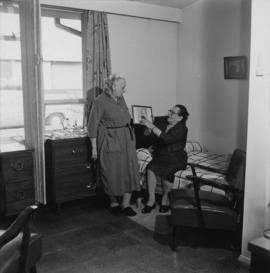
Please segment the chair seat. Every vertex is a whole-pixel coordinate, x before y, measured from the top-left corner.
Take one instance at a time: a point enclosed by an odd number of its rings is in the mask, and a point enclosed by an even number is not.
[[[20,250],[22,236],[21,232],[17,237],[12,240],[7,244],[1,248],[0,255],[0,273],[17,273],[19,268]],[[27,268],[28,270],[34,266],[41,257],[42,256],[41,237],[40,235],[33,233],[31,233],[30,243],[29,250],[29,258],[27,262]],[[0,230],[0,236],[5,232],[1,230]]]
[[[206,202],[206,200],[208,204],[213,204],[221,206],[228,207],[232,206],[232,201],[225,195],[220,194],[218,193],[201,190],[200,192],[199,190],[199,195],[201,202]],[[195,194],[193,189],[181,189],[177,190],[173,190],[171,193],[171,205],[172,207],[176,207],[178,205],[182,205],[183,202],[187,204],[187,199],[188,200],[194,204],[195,200]]]
[[[205,228],[209,228],[229,230],[234,230],[236,226],[237,220],[237,215],[236,211],[232,207],[232,202],[226,196],[211,192],[204,191],[200,191],[200,197],[202,213],[205,225]],[[173,190],[171,197],[171,214],[173,225],[196,227],[200,226],[198,214],[198,210],[196,206],[194,191],[191,189],[185,189],[181,190]]]

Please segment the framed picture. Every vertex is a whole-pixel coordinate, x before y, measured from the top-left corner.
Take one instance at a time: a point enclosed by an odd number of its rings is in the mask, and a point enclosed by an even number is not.
[[[136,124],[140,124],[141,122],[142,117],[144,117],[148,120],[152,122],[153,122],[152,107],[150,106],[132,105],[132,109],[133,123]]]
[[[244,79],[246,78],[247,70],[246,57],[244,56],[237,56],[235,57],[224,57],[224,78],[227,79]]]

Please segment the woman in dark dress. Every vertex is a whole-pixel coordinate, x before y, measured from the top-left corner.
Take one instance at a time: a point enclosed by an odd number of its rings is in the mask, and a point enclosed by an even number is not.
[[[156,204],[155,195],[155,191],[157,179],[161,179],[164,190],[161,205],[159,211],[162,213],[169,211],[168,194],[172,187],[175,172],[179,170],[185,170],[187,163],[187,155],[184,149],[186,144],[188,129],[186,126],[186,121],[189,114],[185,106],[181,105],[176,105],[168,111],[167,123],[160,125],[159,128],[146,119],[142,119],[142,124],[146,126],[151,132],[154,138],[154,145],[153,158],[147,167],[147,175],[148,191],[149,197],[146,206],[142,209],[142,213],[150,213],[154,209]]]

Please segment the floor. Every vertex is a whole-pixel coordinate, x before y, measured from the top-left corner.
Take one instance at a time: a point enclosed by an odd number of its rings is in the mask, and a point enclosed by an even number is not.
[[[194,273],[206,272],[217,273],[246,273],[249,271],[239,264],[237,253],[224,245],[210,242],[209,237],[205,242],[200,234],[193,233],[188,243],[180,241],[176,252],[172,251],[169,245],[170,234],[158,234],[134,222],[124,215],[114,216],[109,213],[104,205],[100,205],[93,199],[63,205],[59,216],[49,208],[42,208],[33,218],[33,229],[43,235],[43,256],[37,267],[39,273],[82,273],[86,272],[97,273],[150,273],[154,272],[165,273],[173,272]],[[204,239],[208,237],[203,235]]]

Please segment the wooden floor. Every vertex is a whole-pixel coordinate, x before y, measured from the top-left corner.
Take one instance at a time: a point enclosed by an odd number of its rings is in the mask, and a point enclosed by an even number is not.
[[[157,234],[134,222],[124,215],[116,216],[111,215],[105,207],[98,204],[93,200],[85,200],[81,202],[75,202],[63,205],[60,216],[47,208],[41,209],[33,218],[33,229],[43,235],[43,256],[37,267],[39,273],[82,273],[86,272],[97,273],[150,273],[154,272],[165,273],[181,272],[186,273],[196,272],[221,273],[248,273],[247,269],[243,268],[238,261],[238,254],[234,251],[221,244],[213,243],[209,239],[201,238],[199,234],[194,233],[188,244],[180,244],[176,252],[172,251],[169,245],[170,234],[165,235]]]

